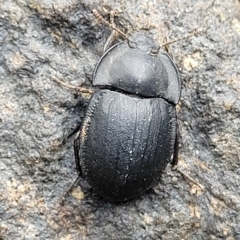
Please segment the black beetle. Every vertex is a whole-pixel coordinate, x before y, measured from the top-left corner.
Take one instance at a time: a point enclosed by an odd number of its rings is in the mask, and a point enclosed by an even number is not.
[[[77,169],[79,175],[86,179],[89,184],[102,196],[108,200],[117,202],[124,201],[137,197],[150,188],[158,181],[173,155],[172,165],[176,165],[178,161],[178,128],[176,112],[176,105],[180,99],[181,85],[178,70],[168,54],[160,50],[159,45],[150,37],[142,33],[136,33],[124,41],[113,46],[102,56],[95,69],[93,76],[93,86],[97,86],[101,89],[94,93],[90,100],[82,126],[74,141],[74,149]]]

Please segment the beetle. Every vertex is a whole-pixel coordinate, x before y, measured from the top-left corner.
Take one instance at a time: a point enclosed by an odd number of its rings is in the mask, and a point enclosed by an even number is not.
[[[118,202],[126,201],[139,196],[158,182],[167,164],[171,162],[174,167],[178,161],[179,135],[176,111],[176,106],[180,98],[181,90],[181,82],[177,67],[167,53],[163,51],[155,40],[143,33],[135,33],[126,40],[116,44],[107,50],[100,59],[94,71],[92,85],[99,88],[91,97],[81,128],[74,141],[74,151],[78,175],[82,177],[94,188],[96,192],[109,201]]]

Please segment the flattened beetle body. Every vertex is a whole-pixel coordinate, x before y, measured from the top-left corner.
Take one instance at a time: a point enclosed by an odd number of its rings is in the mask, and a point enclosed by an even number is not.
[[[175,155],[176,164],[178,146],[177,129],[176,105],[180,97],[180,80],[177,69],[169,56],[159,50],[158,44],[151,38],[143,34],[137,33],[128,40],[115,45],[106,52],[100,60],[94,72],[92,85],[101,87],[91,98],[81,130],[75,140],[74,146],[77,168],[79,172],[98,193],[110,201],[125,201],[140,195],[155,184],[159,179],[166,166],[171,160],[172,153]]]
[[[172,103],[177,104],[179,100],[180,96],[181,85],[179,75],[176,67],[167,53],[159,51],[159,45],[151,38],[143,34],[137,33],[132,36],[129,41],[125,41],[115,45],[111,48],[103,55],[95,69],[93,79],[93,86],[105,86],[114,88],[117,90],[122,90],[130,94],[139,95],[145,97],[158,97],[163,98]]]

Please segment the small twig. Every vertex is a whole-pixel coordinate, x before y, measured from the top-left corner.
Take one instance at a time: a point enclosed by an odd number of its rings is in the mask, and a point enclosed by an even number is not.
[[[93,92],[92,90],[82,87],[70,85],[71,84],[66,83],[59,79],[55,76],[53,76],[51,77],[53,81],[57,82],[58,84],[70,89],[83,93],[87,93],[92,94]]]

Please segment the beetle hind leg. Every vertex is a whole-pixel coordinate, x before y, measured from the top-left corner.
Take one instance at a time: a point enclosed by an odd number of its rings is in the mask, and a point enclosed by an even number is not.
[[[61,204],[63,204],[66,198],[66,197],[69,193],[70,192],[72,191],[73,187],[77,184],[80,179],[81,175],[78,174],[76,178],[75,179],[68,188],[63,195],[61,199]]]
[[[172,163],[172,169],[175,170],[177,169],[178,160],[179,148],[179,135],[180,137],[179,126],[177,122],[176,131],[177,129],[176,134],[174,146],[174,150],[172,162],[171,165]]]
[[[202,185],[196,181],[191,177],[183,171],[178,168],[177,166],[178,162],[179,146],[179,139],[180,135],[179,126],[177,122],[176,131],[177,129],[176,134],[174,148],[174,150],[172,162],[171,165],[172,163],[172,170],[177,170],[184,178],[201,188],[201,190],[204,190],[204,186]]]
[[[80,135],[81,131],[79,131],[76,136],[74,142],[74,151],[76,167],[78,175],[77,176],[73,182],[71,184],[67,190],[66,190],[61,199],[61,204],[63,204],[65,200],[67,195],[72,191],[73,187],[77,184],[80,179],[82,175],[82,170],[80,164],[79,149],[80,151],[79,143],[80,145]]]

